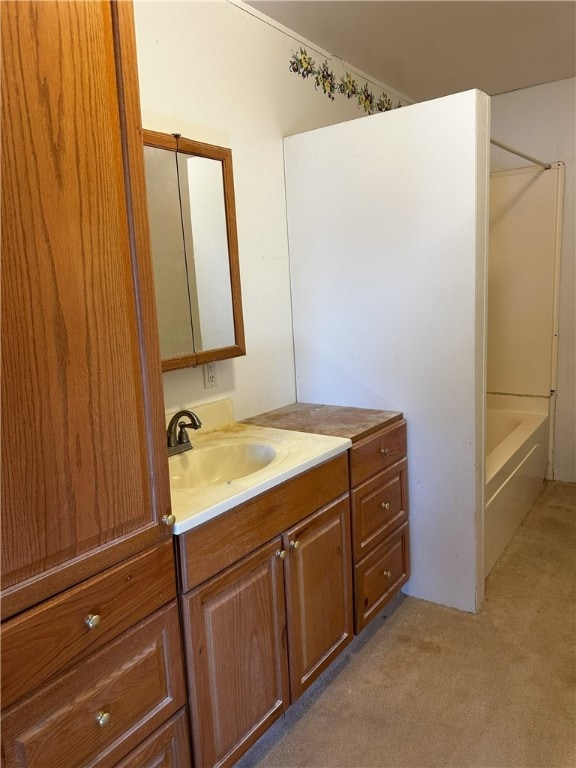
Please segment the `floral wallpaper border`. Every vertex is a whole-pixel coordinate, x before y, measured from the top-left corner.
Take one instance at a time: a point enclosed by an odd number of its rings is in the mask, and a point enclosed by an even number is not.
[[[349,99],[355,98],[362,109],[369,114],[388,111],[402,106],[400,100],[394,106],[387,93],[383,92],[378,99],[369,89],[367,83],[360,87],[354,78],[347,71],[337,85],[334,73],[329,67],[327,59],[318,67],[314,61],[304,48],[300,47],[299,52],[292,55],[289,65],[289,70],[305,79],[313,76],[316,89],[320,88],[329,99],[334,101],[336,93],[344,95]]]

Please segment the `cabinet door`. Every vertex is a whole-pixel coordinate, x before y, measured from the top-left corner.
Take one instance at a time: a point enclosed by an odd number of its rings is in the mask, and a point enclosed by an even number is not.
[[[352,639],[353,625],[350,520],[349,500],[347,496],[314,514],[288,531],[282,538],[286,553],[285,564],[290,662],[290,685],[292,702],[296,699],[336,657]]]
[[[194,759],[197,766],[230,766],[279,717],[289,704],[289,694],[281,542],[279,537],[182,598],[190,697]]]
[[[1,3],[2,81],[2,266],[2,544],[3,616],[11,615],[170,535],[161,522],[170,505],[165,448],[161,381],[148,241],[132,10],[127,2],[21,2]]]

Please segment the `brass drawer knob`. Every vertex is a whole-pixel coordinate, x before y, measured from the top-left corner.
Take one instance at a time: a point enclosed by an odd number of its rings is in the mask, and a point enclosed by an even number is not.
[[[170,515],[164,515],[162,518],[162,523],[167,526],[171,527],[175,525],[176,520],[174,515],[172,514],[168,514]]]
[[[90,630],[95,629],[101,623],[101,619],[100,615],[96,614],[89,614],[85,619],[85,623]]]
[[[282,549],[281,551],[280,549],[275,552],[275,556],[281,558],[279,559],[284,560],[286,556],[286,551]]]
[[[296,550],[297,549],[299,548],[300,544],[299,540],[294,540],[290,541],[290,547]]]
[[[380,452],[380,453],[384,455],[388,455],[390,451],[389,448],[387,448],[381,447]]]
[[[388,502],[382,502],[381,505],[382,508],[386,510],[389,510],[390,508],[390,503]]]
[[[109,712],[101,711],[96,715],[96,719],[100,727],[104,727],[110,722],[111,716]]]
[[[391,572],[386,570],[386,571],[383,572],[383,575],[389,578],[391,578],[392,574]]]

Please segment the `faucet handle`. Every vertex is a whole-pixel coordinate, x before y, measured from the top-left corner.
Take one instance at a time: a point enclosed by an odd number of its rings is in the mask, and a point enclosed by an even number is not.
[[[190,441],[189,436],[187,432],[187,427],[193,427],[193,425],[182,420],[178,424],[179,429],[177,437],[177,444],[189,443]]]

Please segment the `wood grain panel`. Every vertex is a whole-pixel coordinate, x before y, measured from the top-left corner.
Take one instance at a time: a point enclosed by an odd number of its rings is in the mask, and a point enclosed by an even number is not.
[[[253,499],[184,534],[177,536],[177,546],[179,551],[180,589],[185,592],[204,581],[279,534],[328,502],[348,491],[348,456],[344,453],[265,492]]]
[[[186,710],[182,709],[178,714],[169,720],[129,755],[116,766],[116,768],[192,768],[192,763],[188,730],[188,722]]]
[[[352,445],[350,452],[350,473],[351,485],[355,486],[375,473],[379,472],[398,461],[406,455],[406,420],[401,421]]]
[[[290,689],[292,703],[340,653],[353,637],[353,619],[350,529],[350,511],[348,498],[344,498],[320,510],[285,533],[283,537],[283,547],[286,552],[285,565],[288,625],[288,642],[290,654]]]
[[[108,646],[74,668],[53,683],[3,713],[2,724],[2,744],[6,768],[84,768],[89,765],[96,765],[100,768],[111,768],[132,749],[184,705],[186,696],[180,654],[180,636],[177,607],[174,602],[134,629],[130,630]],[[101,711],[110,714],[109,723],[100,725],[97,716]]]
[[[398,591],[408,581],[410,574],[409,539],[409,523],[405,522],[386,539],[382,543],[375,547],[358,563],[354,566],[355,578],[355,632],[360,632]]]
[[[154,358],[153,304],[146,266],[140,270],[134,254],[143,237],[135,185],[127,185],[127,150],[120,135],[122,126],[138,139],[137,96],[131,95],[130,115],[120,97],[128,70],[136,77],[134,59],[121,70],[116,54],[128,32],[117,26],[110,2],[32,2],[2,3],[2,390],[3,616],[13,614],[170,534],[157,522],[169,507],[166,460],[147,425],[158,429],[161,399],[159,358]],[[153,357],[144,357],[144,346]],[[85,557],[98,553],[90,563]]]
[[[7,707],[58,672],[98,649],[163,605],[176,597],[175,569],[172,542],[168,541],[157,547],[131,559],[121,565],[109,570],[2,624],[1,632],[2,688],[2,707]],[[90,630],[86,623],[86,616],[96,614],[101,618],[98,626]]]
[[[213,766],[231,766],[238,758],[288,707],[289,695],[282,560],[276,554],[281,544],[279,537],[181,599],[186,645],[189,650],[188,669],[194,757],[196,765],[206,768]]]
[[[396,527],[408,518],[408,498],[407,459],[402,460],[358,486],[351,492],[352,510],[352,536],[354,559],[359,560],[374,546],[384,539]]]

